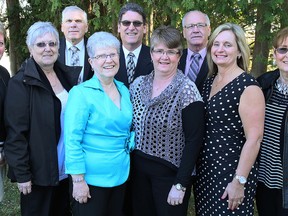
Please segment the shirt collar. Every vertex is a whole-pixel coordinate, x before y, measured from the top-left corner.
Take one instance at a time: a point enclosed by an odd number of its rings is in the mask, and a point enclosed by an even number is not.
[[[132,51],[127,50],[122,44],[123,52],[126,60],[128,54],[131,52],[135,55],[136,59],[138,59],[142,46],[142,44],[134,50]]]
[[[75,46],[79,49],[77,50],[83,50],[85,47],[84,43],[84,39],[82,39],[78,44],[74,45],[70,42],[66,40],[66,46],[68,50],[73,46]]]
[[[206,47],[204,48],[198,52],[201,56],[201,59],[204,59],[207,53],[207,48]],[[188,48],[188,50],[187,48],[188,52],[187,55],[188,59],[191,59],[191,56],[196,52],[194,52]]]

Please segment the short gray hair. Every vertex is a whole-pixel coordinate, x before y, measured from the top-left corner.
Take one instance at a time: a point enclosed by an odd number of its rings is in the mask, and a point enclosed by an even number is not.
[[[183,16],[182,21],[182,25],[183,29],[185,25],[185,23],[184,23],[186,18],[189,14],[193,12],[197,12],[203,14],[203,15],[206,19],[206,23],[209,27],[210,25],[210,20],[207,14],[206,14],[201,11],[197,10],[193,10],[188,12]]]
[[[62,23],[64,22],[64,18],[66,13],[69,12],[74,11],[78,11],[82,13],[84,18],[84,22],[86,23],[88,22],[87,17],[87,13],[83,10],[77,6],[67,6],[62,12]]]
[[[28,47],[34,46],[33,45],[38,37],[41,37],[48,33],[49,33],[56,37],[55,38],[58,46],[59,48],[59,34],[57,30],[53,25],[51,22],[45,22],[39,21],[30,26],[30,27],[27,32],[26,43]]]
[[[119,55],[120,51],[120,42],[113,34],[106,32],[97,32],[95,33],[89,37],[87,44],[87,51],[90,58],[94,57],[95,55],[95,49],[101,48],[105,48],[109,47],[116,48],[116,49]]]

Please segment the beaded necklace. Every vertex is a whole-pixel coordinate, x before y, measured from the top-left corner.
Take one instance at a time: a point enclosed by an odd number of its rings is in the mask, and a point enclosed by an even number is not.
[[[279,91],[281,93],[286,97],[288,96],[288,84],[283,83],[280,79],[281,78],[278,78],[275,84],[276,87]]]

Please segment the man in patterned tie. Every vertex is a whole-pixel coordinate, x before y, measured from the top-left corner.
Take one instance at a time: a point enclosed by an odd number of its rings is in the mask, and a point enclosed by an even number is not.
[[[61,30],[64,34],[65,38],[61,38],[60,42],[59,55],[58,60],[62,63],[71,66],[81,66],[82,68],[78,81],[80,83],[91,78],[94,74],[88,61],[88,54],[86,49],[87,39],[84,34],[88,31],[87,15],[85,11],[80,8],[76,6],[67,6],[62,12],[62,19]]]
[[[184,15],[182,20],[183,32],[184,37],[187,42],[187,49],[183,49],[183,55],[181,56],[180,63],[178,68],[184,72],[191,80],[195,82],[196,85],[200,92],[201,92],[203,84],[207,77],[208,73],[208,67],[206,57],[207,50],[206,48],[211,31],[209,17],[201,11],[194,10],[196,11],[190,11]]]
[[[120,67],[118,72],[115,77],[118,80],[124,83],[128,87],[131,82],[140,75],[144,75],[149,73],[153,70],[153,66],[151,60],[150,52],[150,48],[146,46],[142,43],[143,38],[146,33],[147,28],[146,23],[146,16],[143,9],[140,5],[133,3],[127,3],[120,9],[118,21],[118,32],[120,36],[122,44],[120,51]]]

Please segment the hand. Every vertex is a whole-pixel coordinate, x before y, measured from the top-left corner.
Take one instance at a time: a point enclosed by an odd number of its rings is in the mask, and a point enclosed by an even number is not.
[[[89,197],[90,198],[91,198],[89,188],[86,182],[87,181],[80,181],[82,182],[73,183],[73,191],[72,195],[74,199],[80,203],[87,203]]]
[[[29,194],[30,192],[31,194],[32,189],[32,185],[31,181],[27,181],[29,182],[21,183],[17,183],[18,188],[21,194],[22,193],[25,195]]]
[[[168,195],[168,196],[167,200],[168,204],[173,205],[178,205],[183,203],[183,200],[185,193],[186,192],[177,190],[175,186],[173,184],[172,186]]]
[[[232,211],[236,209],[240,206],[244,199],[244,185],[241,185],[237,180],[233,179],[233,181],[228,184],[221,198],[221,199],[225,199],[228,195],[228,201],[227,199],[228,205],[228,209],[232,210]]]

